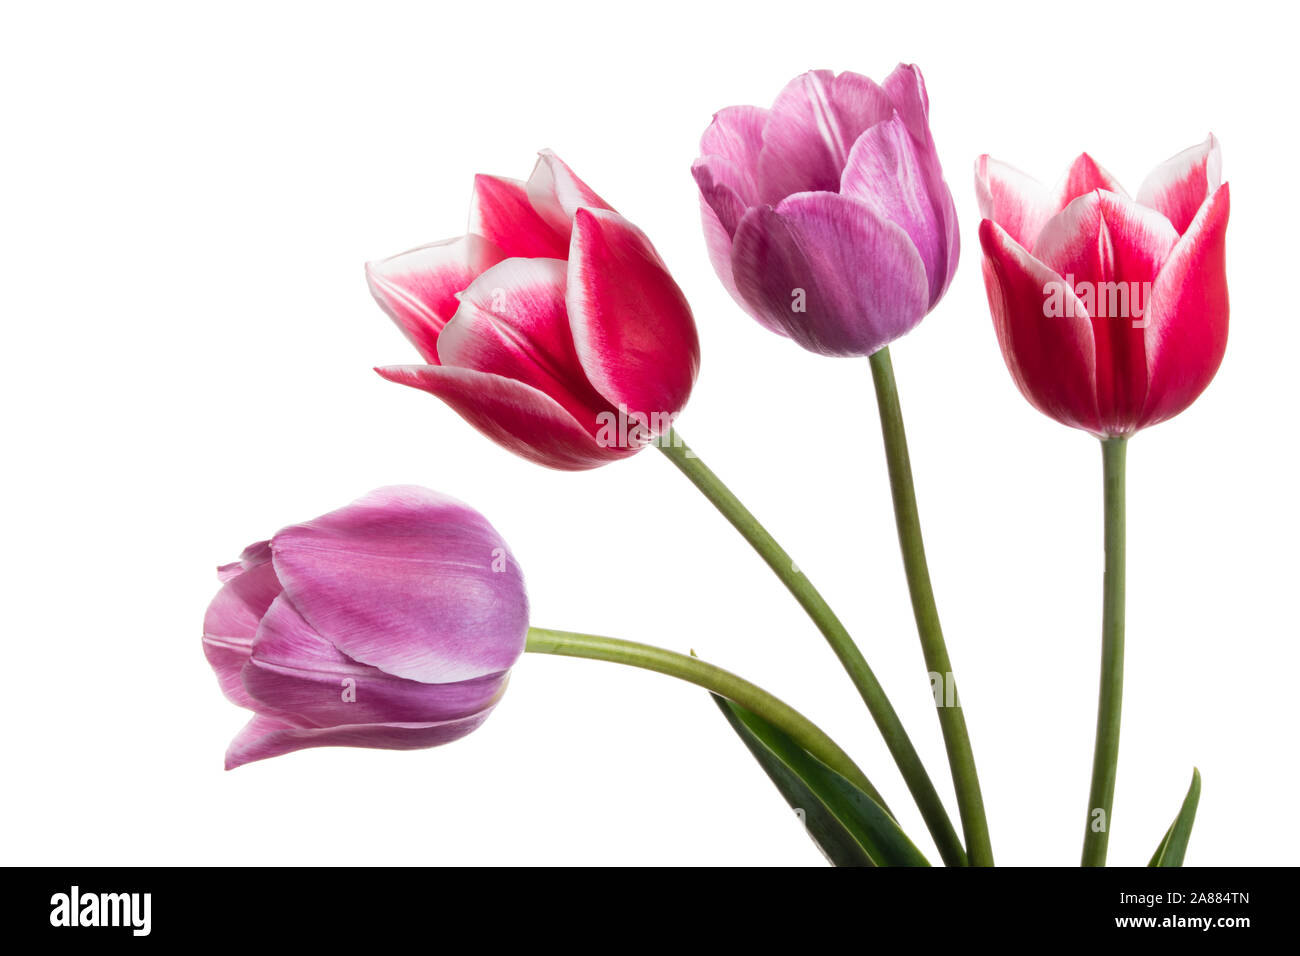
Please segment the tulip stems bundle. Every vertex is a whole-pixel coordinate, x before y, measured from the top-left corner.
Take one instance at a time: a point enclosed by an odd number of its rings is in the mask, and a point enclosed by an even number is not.
[[[1104,495],[1104,556],[1105,564],[1103,594],[1102,659],[1094,758],[1089,800],[1089,817],[1083,847],[1082,866],[1105,866],[1118,759],[1122,697],[1125,623],[1126,437],[1102,440]]]
[[[696,658],[653,646],[614,638],[532,627],[528,631],[525,648],[527,652],[588,659],[627,665],[670,676],[706,689],[716,695],[733,701],[779,728],[805,750],[857,786],[888,811],[884,800],[865,774],[835,742],[805,716],[763,689],[724,669]]]
[[[813,584],[783,548],[745,506],[674,431],[669,431],[657,446],[733,526],[781,580],[822,633],[862,697],[900,771],[946,864],[956,866],[967,865],[967,855],[937,792],[894,707],[852,637]]]
[[[901,551],[924,658],[935,690],[935,701],[957,798],[970,865],[993,866],[993,857],[985,810],[969,736],[937,610],[925,552],[901,408],[889,350],[886,346],[869,357],[876,393]]]

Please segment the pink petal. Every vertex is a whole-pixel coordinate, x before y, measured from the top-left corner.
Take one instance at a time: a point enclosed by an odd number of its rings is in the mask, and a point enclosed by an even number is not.
[[[737,290],[732,270],[732,249],[734,232],[747,209],[734,188],[723,179],[714,178],[720,170],[716,163],[712,167],[703,164],[704,160],[697,160],[691,168],[700,190],[701,216],[707,251],[711,263],[724,286],[745,310],[749,308]]]
[[[1221,152],[1216,138],[1211,133],[1203,143],[1182,152],[1156,167],[1138,189],[1137,201],[1143,205],[1157,210],[1167,217],[1179,234],[1184,233],[1208,197],[1219,188],[1221,177]]]
[[[522,652],[529,611],[521,573],[503,539],[479,513],[454,499],[412,485],[379,489],[342,508],[308,522],[283,529],[272,538],[273,562],[287,597],[312,628],[347,656],[398,677],[435,683],[464,680],[507,671]]]
[[[360,724],[323,728],[300,728],[277,718],[255,715],[230,744],[225,756],[225,769],[230,770],[245,764],[309,748],[331,746],[397,750],[425,749],[445,744],[465,736],[482,724],[490,712],[490,708],[464,718],[440,722]]]
[[[890,116],[894,108],[885,91],[865,76],[847,71],[836,76],[829,70],[817,70],[796,77],[780,93],[770,111],[763,133],[764,144],[759,161],[759,194],[762,201],[774,205],[792,194],[810,191],[837,191],[852,145],[865,130]]]
[[[1100,418],[1108,434],[1129,434],[1136,427],[1147,392],[1147,363],[1144,344],[1145,313],[1150,304],[1151,284],[1179,237],[1164,216],[1115,193],[1096,191],[1079,197],[1045,225],[1035,245],[1034,256],[1090,300],[1096,352],[1096,389]]]
[[[246,571],[258,565],[269,562],[271,557],[268,539],[249,545],[241,554],[238,561],[218,567],[218,579],[223,582],[231,580]]]
[[[1092,323],[1075,295],[1054,271],[1029,254],[992,220],[983,219],[979,231],[984,254],[984,276],[990,307],[1003,356],[1017,387],[1035,408],[1062,423],[1098,434],[1102,433],[1096,394],[1096,354]],[[1047,294],[1050,289],[1060,289],[1064,302],[1063,315],[1047,315]]]
[[[725,180],[745,206],[759,203],[758,168],[763,142],[763,130],[768,117],[768,110],[751,106],[727,107],[717,113],[701,138],[699,165],[709,166],[718,161],[727,168],[725,173],[714,173],[713,180]]]
[[[685,298],[644,233],[616,213],[582,208],[576,213],[569,262],[567,306],[578,357],[592,385],[611,403],[650,417],[650,430],[657,435],[687,401],[699,367],[699,344],[693,317]]]
[[[515,180],[478,174],[475,178],[471,207],[469,232],[483,237],[498,247],[505,256],[564,258],[567,254],[567,231],[554,228],[539,215],[529,200],[525,183]]]
[[[1032,250],[1038,235],[1044,225],[1058,210],[1055,197],[1050,190],[1035,179],[1010,166],[993,159],[986,154],[977,159],[975,179],[977,197],[981,215],[996,222],[1017,243],[1027,250]]]
[[[517,259],[507,259],[482,274],[462,295],[460,309],[444,329],[437,346],[442,365],[473,369],[521,381],[549,395],[595,435],[599,414],[613,410],[588,381],[576,352],[565,304],[567,263],[557,259]]]
[[[1228,184],[1224,184],[1206,201],[1166,261],[1157,278],[1148,311],[1147,346],[1150,385],[1141,423],[1142,427],[1173,417],[1190,405],[1208,385],[1219,368],[1226,348],[1229,308],[1225,260],[1225,238],[1230,205]]]
[[[319,727],[390,722],[438,722],[470,716],[493,706],[504,689],[508,674],[502,672],[464,681],[433,684],[399,678],[351,659],[319,635],[283,595],[279,596],[263,618],[249,660],[241,675],[246,691],[257,703],[257,709],[291,715],[294,724]]]
[[[924,263],[906,233],[857,201],[831,193],[802,193],[784,200],[775,210],[762,205],[749,211],[736,234],[733,264],[738,288],[765,326],[789,337],[808,350],[829,355],[869,355],[914,327],[928,310],[929,292]]]
[[[858,200],[882,218],[901,227],[912,241],[924,264],[929,283],[929,302],[935,303],[947,284],[948,270],[947,253],[948,239],[942,215],[931,196],[931,188],[924,160],[918,153],[916,142],[901,118],[897,114],[889,120],[878,124],[862,134],[854,145],[848,159],[839,192],[843,196]]]
[[[929,100],[922,73],[916,65],[900,63],[881,85],[893,107],[901,117],[907,128],[919,143],[932,145],[932,137],[929,125]]]
[[[366,276],[372,295],[419,351],[426,361],[437,363],[436,338],[458,307],[456,294],[467,287],[476,276],[503,258],[505,254],[487,239],[474,235],[468,235],[417,248],[378,262],[366,263]]]
[[[768,114],[767,110],[750,106],[727,107],[717,113],[701,138],[700,157],[692,166],[692,173],[701,192],[701,214],[708,255],[722,283],[741,306],[748,310],[748,306],[737,291],[731,267],[733,234],[748,207],[759,202],[757,177],[763,130]]]
[[[258,563],[228,579],[208,607],[204,620],[203,645],[205,656],[217,675],[220,687],[228,699],[240,706],[252,709],[256,706],[248,696],[241,682],[240,673],[250,654],[252,644],[262,617],[282,590],[273,567],[269,562]]]
[[[507,449],[531,461],[560,470],[580,470],[593,468],[634,453],[640,446],[594,437],[589,425],[580,423],[554,399],[530,385],[498,375],[462,368],[430,366],[393,366],[375,369],[385,379],[426,391],[439,397],[472,425]]]
[[[571,231],[573,217],[579,208],[608,209],[612,208],[602,199],[550,150],[543,150],[526,186],[527,194],[537,213],[559,233],[567,244]]]
[[[696,161],[692,166],[692,172],[704,202],[722,228],[728,247],[741,218],[752,203],[743,198],[747,187],[744,181],[746,175],[729,161],[718,157],[706,157]]]
[[[1115,179],[1105,170],[1087,153],[1082,153],[1074,161],[1063,179],[1058,185],[1056,195],[1056,209],[1060,210],[1080,196],[1095,190],[1104,190],[1124,196],[1128,195]]]

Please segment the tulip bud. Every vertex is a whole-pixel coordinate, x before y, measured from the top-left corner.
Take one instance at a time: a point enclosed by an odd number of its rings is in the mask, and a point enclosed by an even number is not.
[[[308,522],[286,528],[246,550],[239,561],[218,569],[224,585],[209,606],[204,623],[203,649],[228,699],[256,713],[226,751],[226,769],[313,746],[347,746],[403,750],[436,746],[463,737],[482,723],[504,693],[510,669],[523,651],[529,611],[522,576],[505,543],[480,514],[452,499],[415,486],[379,489],[345,507]]]
[[[816,353],[831,355],[869,355],[912,329],[940,301],[955,271],[960,250],[956,214],[929,128],[928,100],[919,68],[901,65],[880,85],[854,72],[811,71],[789,82],[769,110],[744,105],[719,111],[701,139],[701,155],[692,170],[700,190],[706,241],[715,270],[736,301],[765,327]]]
[[[984,220],[980,228],[986,288],[1000,347],[1014,381],[1031,404],[1054,419],[1103,438],[1124,436],[1183,412],[1208,385],[1225,355],[1229,315],[1225,262],[1225,235],[1229,211],[1229,185],[1220,185],[1221,160],[1217,141],[1213,137],[1160,165],[1146,178],[1134,201],[1087,153],[1080,156],[1054,191],[1010,167],[984,156],[976,164],[976,187]]]
[[[690,394],[699,366],[699,344],[692,314],[682,293],[646,236],[611,208],[552,153],[544,151],[528,183],[488,176],[476,177],[468,234],[366,265],[372,295],[418,349],[427,364],[378,368],[382,377],[436,394],[482,432],[525,458],[559,469],[587,469],[628,456],[669,428]]]

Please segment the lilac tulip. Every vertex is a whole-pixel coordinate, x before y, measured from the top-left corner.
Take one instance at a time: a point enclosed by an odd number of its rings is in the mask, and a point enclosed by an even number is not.
[[[869,355],[914,328],[943,296],[957,267],[959,243],[955,206],[943,176],[929,127],[927,94],[919,68],[901,64],[881,85],[853,72],[810,71],[788,83],[770,109],[739,105],[718,112],[701,139],[701,155],[692,170],[701,192],[704,227],[709,253],[719,277],[738,303],[764,326],[817,353],[831,355]]]
[[[290,526],[245,550],[239,561],[218,569],[224,585],[209,606],[204,623],[204,651],[228,699],[256,713],[227,749],[226,768],[311,747],[346,746],[402,750],[432,747],[465,736],[483,722],[504,693],[510,669],[523,651],[529,613],[522,576],[504,541],[480,514],[458,501],[416,486],[379,489],[343,508],[303,524]]]

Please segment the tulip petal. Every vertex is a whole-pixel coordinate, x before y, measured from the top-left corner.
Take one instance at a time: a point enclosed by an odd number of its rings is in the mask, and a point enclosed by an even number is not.
[[[288,599],[314,630],[349,657],[398,677],[433,683],[467,680],[508,670],[522,652],[529,612],[521,572],[503,539],[480,514],[456,500],[417,486],[381,488],[334,512],[282,530],[272,538],[273,563]]]
[[[1056,210],[1062,209],[1076,198],[1094,190],[1103,190],[1128,197],[1120,184],[1087,153],[1082,153],[1074,161],[1064,177],[1058,185],[1056,192]]]
[[[912,241],[924,264],[929,284],[929,302],[936,302],[946,286],[948,273],[947,252],[948,239],[941,214],[931,199],[929,182],[923,159],[918,155],[916,142],[901,118],[896,114],[890,120],[877,124],[862,134],[854,145],[848,159],[839,191],[841,195],[858,200],[882,218],[901,227]]]
[[[225,756],[225,770],[231,770],[245,764],[305,749],[330,746],[398,750],[426,749],[448,743],[469,734],[485,721],[491,708],[463,718],[440,722],[362,724],[322,728],[302,728],[273,717],[256,714],[231,742]]]
[[[1157,210],[1166,216],[1180,235],[1184,233],[1208,197],[1219,188],[1221,177],[1221,154],[1217,139],[1211,133],[1204,142],[1180,153],[1156,167],[1145,179],[1137,193],[1137,201],[1143,205]]]
[[[283,594],[274,601],[262,619],[248,664],[241,675],[247,693],[258,703],[257,710],[292,715],[293,723],[317,727],[390,722],[429,722],[463,718],[493,706],[503,691],[508,674],[501,672],[470,680],[433,684],[399,678],[351,659],[319,635]]]
[[[436,344],[439,333],[458,308],[457,294],[468,286],[476,276],[503,258],[505,253],[481,236],[467,235],[413,249],[381,261],[366,264],[366,276],[373,297],[415,346],[426,361],[437,364]]]
[[[764,143],[759,159],[759,198],[770,206],[793,194],[811,191],[836,192],[852,146],[864,130],[890,117],[894,108],[884,90],[867,77],[847,71],[836,76],[830,70],[816,70],[795,78],[782,90],[770,111],[763,132]]]
[[[556,229],[540,216],[529,200],[526,184],[517,180],[478,174],[475,178],[468,232],[485,238],[499,248],[505,257],[539,257],[564,258],[567,253],[567,232]]]
[[[756,205],[760,200],[758,185],[758,166],[763,144],[763,130],[768,118],[768,110],[751,106],[727,107],[717,113],[701,138],[699,165],[710,166],[718,159],[727,171],[712,174],[713,181],[724,181],[733,189],[743,206]]]
[[[1100,419],[1108,434],[1129,434],[1136,428],[1148,388],[1144,330],[1153,281],[1179,237],[1164,215],[1116,194],[1099,190],[1078,197],[1044,226],[1035,246],[1034,256],[1075,288],[1092,318],[1096,353],[1096,390]]]
[[[526,185],[527,194],[537,213],[559,233],[567,246],[571,233],[573,217],[579,208],[612,209],[562,161],[550,149],[540,151],[538,161]]]
[[[567,307],[577,353],[590,382],[609,403],[649,417],[650,432],[656,435],[671,424],[671,419],[686,403],[700,365],[699,343],[693,317],[686,299],[644,233],[616,213],[582,208],[575,216],[568,275]]]
[[[701,217],[708,256],[721,282],[734,299],[748,311],[749,307],[737,290],[732,270],[733,235],[747,208],[733,187],[724,179],[716,179],[720,161],[714,159],[711,166],[698,159],[691,168],[700,190]]]
[[[975,185],[981,215],[998,223],[1014,241],[1027,250],[1033,250],[1035,242],[1044,225],[1058,210],[1055,197],[1051,191],[1037,180],[1020,171],[985,154],[979,157],[976,164]]]
[[[642,446],[623,442],[610,434],[609,427],[617,432],[618,420],[605,416],[595,438],[589,425],[579,423],[561,404],[532,386],[503,376],[463,368],[430,366],[389,366],[375,369],[383,378],[437,395],[479,431],[511,451],[531,461],[560,470],[585,470],[634,454]]]
[[[1225,251],[1230,200],[1226,182],[1206,201],[1166,261],[1155,282],[1148,313],[1146,354],[1149,368],[1150,385],[1141,420],[1141,428],[1173,417],[1190,405],[1210,383],[1221,364],[1226,348],[1229,312]]]
[[[803,193],[788,198],[775,209],[764,205],[749,210],[736,234],[733,263],[738,288],[765,326],[789,337],[808,350],[827,355],[869,355],[914,327],[928,310],[929,290],[924,263],[905,232],[857,201],[831,193]]]
[[[939,242],[943,265],[932,279],[930,307],[934,307],[950,285],[956,271],[960,254],[960,231],[955,204],[950,190],[945,180],[929,124],[929,101],[924,79],[919,67],[911,64],[899,64],[883,83],[882,87],[913,138],[928,197],[934,208],[939,230]]]
[[[263,540],[250,545],[243,551],[237,561],[218,567],[218,577],[221,582],[229,581],[255,566],[269,562],[271,558],[269,540]]]
[[[438,340],[438,354],[443,366],[467,368],[521,381],[547,394],[595,434],[600,413],[614,411],[587,379],[576,351],[566,309],[567,262],[557,259],[514,259],[505,260],[479,276],[461,296],[461,306]]]
[[[249,657],[260,620],[282,589],[271,562],[262,562],[230,577],[209,605],[204,619],[203,644],[205,656],[217,675],[220,687],[227,698],[239,706],[254,709],[256,705],[249,697],[242,684],[240,674]]]
[[[1074,293],[1053,270],[1029,254],[993,220],[981,221],[980,238],[984,253],[984,279],[996,332],[1007,367],[1020,391],[1041,412],[1065,424],[1101,434],[1096,392],[1096,351],[1091,320]],[[1051,310],[1049,292],[1059,294],[1063,308]]]
[[[716,222],[721,226],[729,253],[731,238],[744,214],[751,204],[743,196],[745,174],[730,161],[717,157],[706,157],[695,161],[692,166],[692,174],[700,190],[701,197]]]
[[[898,112],[910,133],[920,143],[932,146],[933,142],[929,124],[929,100],[922,73],[918,66],[900,63],[881,85],[894,109]]]

